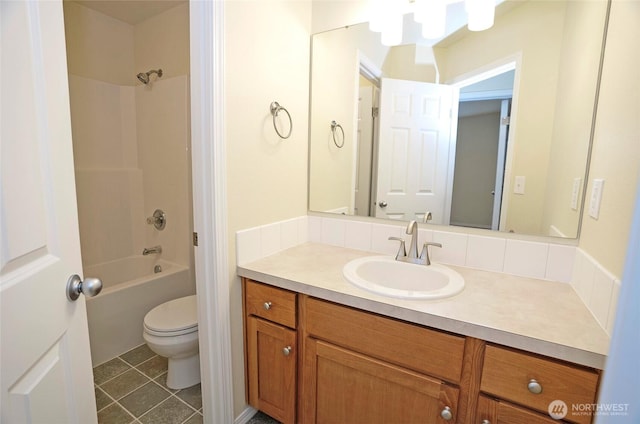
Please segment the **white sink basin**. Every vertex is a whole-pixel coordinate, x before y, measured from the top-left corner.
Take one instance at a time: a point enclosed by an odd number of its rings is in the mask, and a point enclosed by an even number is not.
[[[409,263],[398,261],[391,257],[385,256],[372,256],[352,260],[343,267],[343,274],[348,281],[358,287],[385,296],[406,299],[439,299],[452,296],[464,290],[464,279],[459,273],[443,265],[434,263],[428,266]]]

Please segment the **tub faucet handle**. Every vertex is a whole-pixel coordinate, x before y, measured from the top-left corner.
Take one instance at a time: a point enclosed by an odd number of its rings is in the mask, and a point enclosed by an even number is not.
[[[164,229],[166,225],[166,217],[165,212],[159,209],[156,209],[151,217],[147,217],[146,222],[147,224],[152,225],[158,230],[160,231]]]

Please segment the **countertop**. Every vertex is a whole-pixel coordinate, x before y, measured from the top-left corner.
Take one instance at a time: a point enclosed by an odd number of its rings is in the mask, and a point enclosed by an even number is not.
[[[569,284],[541,280],[448,265],[465,278],[465,289],[453,297],[437,300],[409,300],[390,298],[371,293],[352,285],[343,277],[342,270],[346,263],[356,258],[380,254],[313,243],[307,243],[237,267],[238,275],[275,286],[326,300],[418,324],[496,343],[603,370],[610,339]]]

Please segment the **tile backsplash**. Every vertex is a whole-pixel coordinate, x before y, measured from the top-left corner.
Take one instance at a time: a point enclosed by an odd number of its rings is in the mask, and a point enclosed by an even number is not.
[[[611,335],[620,282],[586,253],[574,246],[512,239],[499,236],[489,236],[437,230],[429,230],[422,228],[419,232],[419,250],[425,241],[441,242],[442,248],[430,247],[433,260],[441,263],[566,283],[570,283],[582,300],[605,330]],[[306,242],[313,242],[360,250],[369,251],[385,255],[395,255],[399,246],[398,242],[388,240],[390,236],[410,239],[405,233],[405,227],[380,223],[356,221],[316,216],[304,216],[236,232],[236,255],[238,264],[247,263]]]

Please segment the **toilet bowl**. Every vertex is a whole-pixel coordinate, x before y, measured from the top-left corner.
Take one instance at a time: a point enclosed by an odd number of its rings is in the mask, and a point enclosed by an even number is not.
[[[181,389],[200,383],[200,371],[198,341],[198,330],[196,296],[194,295],[172,300],[157,306],[147,313],[144,319],[143,332],[143,338],[153,352],[168,359],[167,386],[172,389]]]

